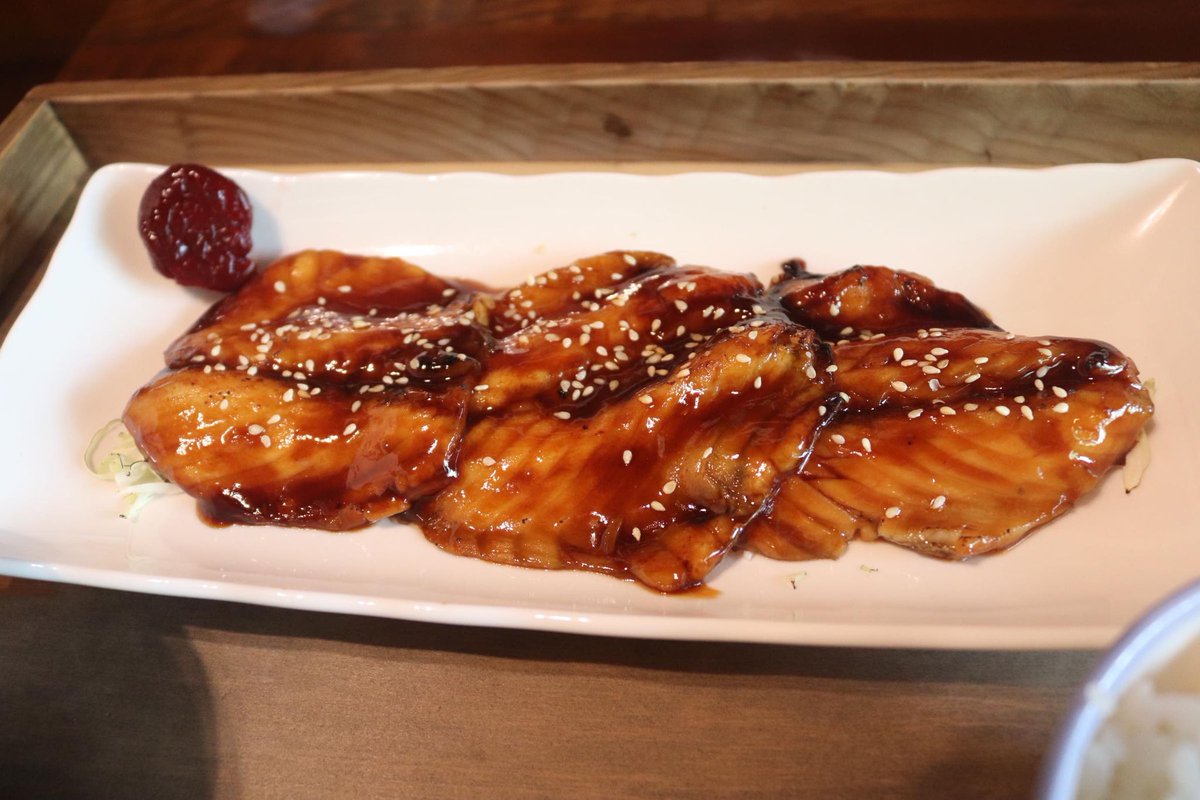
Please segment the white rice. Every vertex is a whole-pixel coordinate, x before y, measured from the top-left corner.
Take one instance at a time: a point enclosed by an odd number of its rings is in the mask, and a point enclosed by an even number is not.
[[[1161,668],[1141,677],[1121,695],[1084,757],[1078,793],[1079,800],[1179,800],[1200,798],[1200,641],[1192,641]]]

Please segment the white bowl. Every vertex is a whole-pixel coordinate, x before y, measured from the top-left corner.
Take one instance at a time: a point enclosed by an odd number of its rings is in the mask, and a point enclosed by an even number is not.
[[[1104,722],[1124,691],[1144,675],[1162,666],[1194,639],[1200,637],[1200,581],[1196,581],[1170,596],[1136,622],[1100,662],[1078,695],[1057,741],[1046,762],[1038,795],[1043,800],[1074,800],[1078,792],[1085,754]]]

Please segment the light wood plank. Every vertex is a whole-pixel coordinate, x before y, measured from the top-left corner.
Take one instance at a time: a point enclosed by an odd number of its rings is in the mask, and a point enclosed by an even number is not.
[[[474,68],[309,76],[229,77],[56,86],[35,95],[50,101],[93,166],[120,160],[198,160],[221,164],[268,163],[279,164],[424,161],[691,161],[992,163],[1047,164],[1081,161],[1124,161],[1167,156],[1200,157],[1200,65],[1062,65],[828,64],[630,65]]]

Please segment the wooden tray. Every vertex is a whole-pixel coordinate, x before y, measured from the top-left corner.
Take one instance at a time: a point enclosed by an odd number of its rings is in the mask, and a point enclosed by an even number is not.
[[[799,63],[771,64],[590,65],[476,68],[52,84],[34,89],[0,126],[0,313],[10,321],[65,225],[77,193],[93,170],[115,161],[169,162],[190,160],[225,165],[400,165],[417,169],[466,163],[505,169],[605,163],[635,169],[670,162],[797,168],[805,164],[1043,164],[1131,160],[1172,156],[1200,158],[1200,64],[988,64]]]
[[[151,795],[414,794],[424,796],[700,796],[782,796],[1026,797],[1060,717],[1086,673],[1094,654],[882,651],[624,640],[430,625],[110,592],[85,587],[34,585],[5,593],[11,610],[0,630],[15,701],[10,752],[36,747],[38,764],[65,777],[104,775],[109,786],[154,785]],[[194,160],[225,165],[391,164],[418,170],[465,162],[510,170],[607,165],[636,170],[699,162],[759,170],[849,164],[1054,163],[1200,155],[1200,65],[950,65],[824,64],[599,66],[470,69],[63,84],[37,88],[0,127],[0,336],[31,289],[91,172],[109,162]],[[61,761],[62,751],[84,740],[90,760]],[[527,768],[503,771],[516,753]]]

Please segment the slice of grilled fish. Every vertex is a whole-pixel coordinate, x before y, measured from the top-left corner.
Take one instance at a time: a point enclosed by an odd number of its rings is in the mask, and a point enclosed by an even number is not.
[[[817,281],[804,276],[796,293],[790,281],[775,287],[789,313],[837,340],[834,348],[839,388],[846,403],[844,415],[824,429],[812,456],[800,473],[785,480],[770,511],[752,524],[741,543],[748,549],[777,558],[839,557],[853,537],[882,538],[936,557],[962,558],[1009,547],[1039,526],[1068,510],[1126,455],[1153,412],[1152,402],[1130,361],[1109,345],[1085,340],[1017,337],[997,331],[989,319],[958,295],[937,289],[925,279],[878,268],[858,268]]]
[[[819,408],[829,395],[819,349],[811,332],[778,319],[758,327],[723,331],[695,351],[695,358],[597,406],[586,417],[526,405],[506,414],[485,417],[472,426],[463,440],[458,479],[416,509],[427,538],[451,552],[503,563],[546,568],[580,568],[632,576],[658,591],[677,591],[699,583],[726,553],[739,531],[771,495],[780,476],[794,470],[808,454],[823,418]]]
[[[444,281],[400,259],[365,258],[310,250],[273,263],[237,292],[218,303],[165,353],[168,369],[131,398],[123,419],[142,452],[162,474],[198,499],[202,513],[214,522],[288,525],[344,530],[402,512],[417,498],[438,490],[450,480],[454,454],[465,426],[469,387],[475,384],[491,335],[475,320],[477,294],[471,287]]]
[[[664,256],[616,253],[599,257],[527,282],[538,290],[537,300],[516,298],[539,312],[496,330],[505,331],[472,398],[472,423],[462,445],[457,480],[442,492],[417,506],[415,516],[430,541],[451,552],[502,563],[554,569],[577,568],[630,576],[655,589],[671,593],[700,583],[776,489],[779,476],[795,470],[808,455],[831,397],[828,353],[811,332],[777,315],[759,316],[760,285],[753,277],[673,265]],[[491,319],[505,319],[504,306],[497,304]]]

